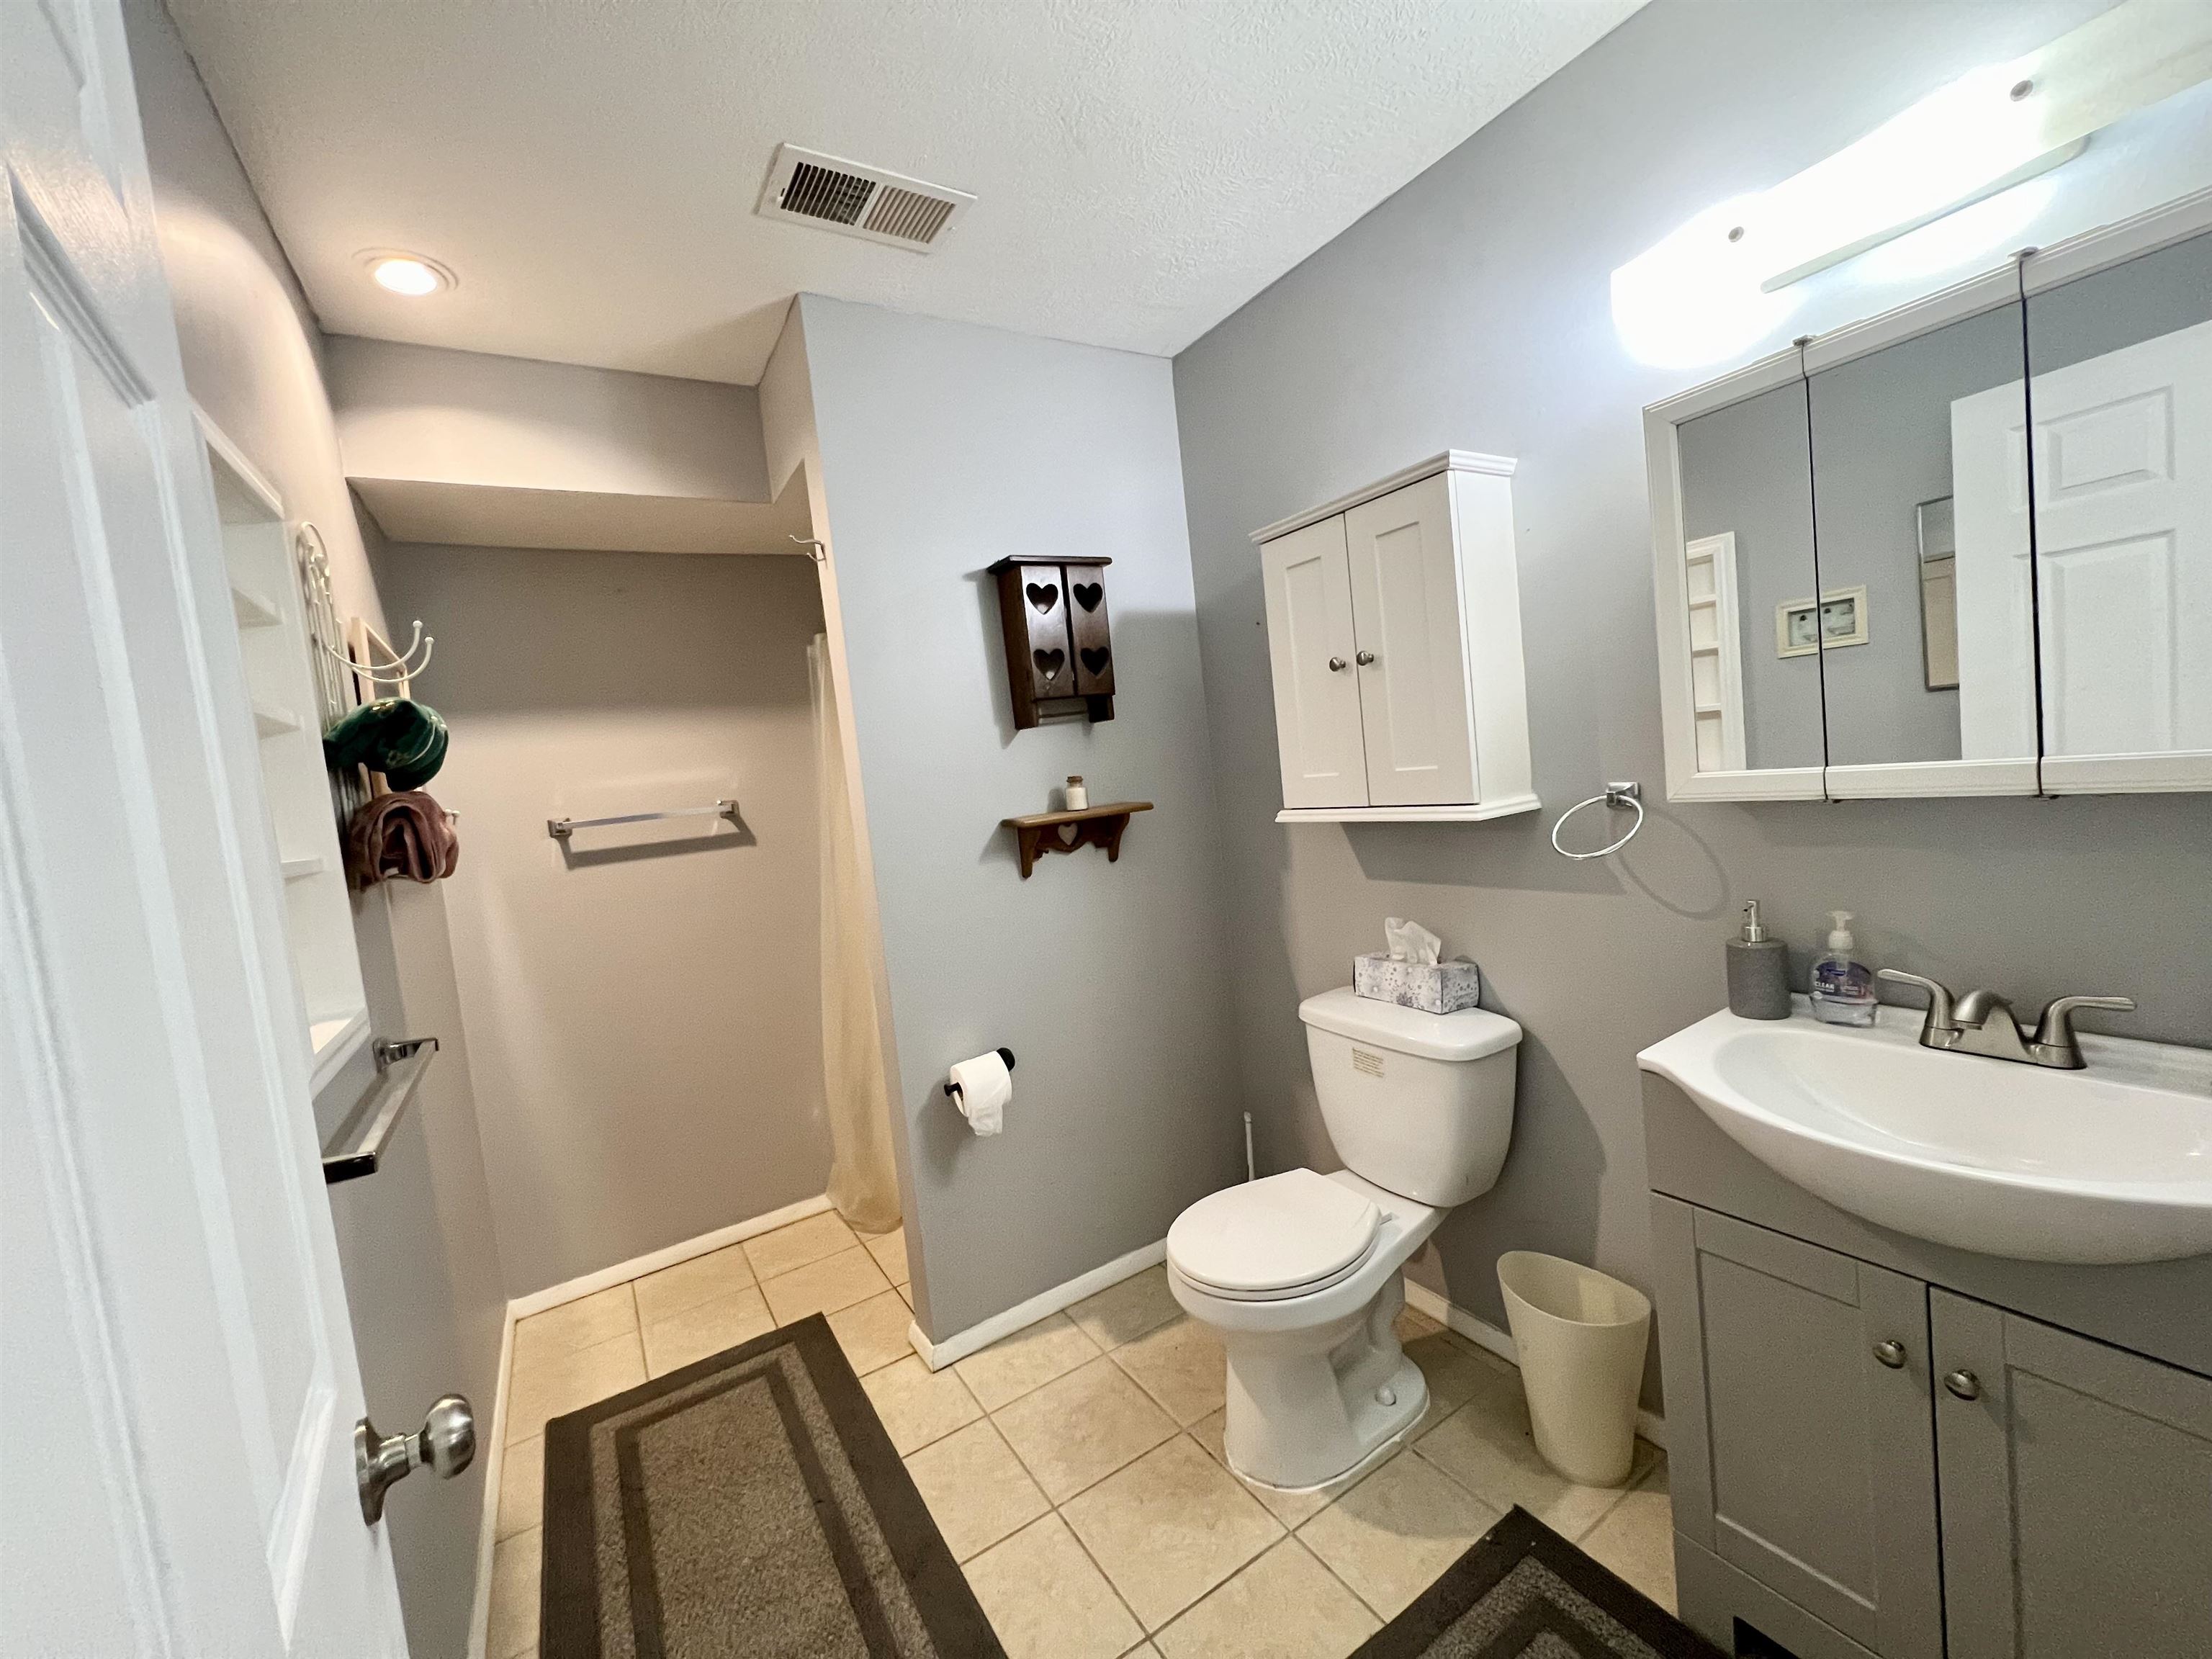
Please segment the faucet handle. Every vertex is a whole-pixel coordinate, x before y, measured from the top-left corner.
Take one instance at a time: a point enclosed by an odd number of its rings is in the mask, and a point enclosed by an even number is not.
[[[2131,1012],[2137,1006],[2130,998],[2071,995],[2057,998],[2046,1006],[2040,1016],[2033,1042],[2037,1048],[2051,1048],[2069,1051],[2078,1057],[2079,1048],[2071,1018],[2075,1011],[2082,1009]]]
[[[1952,1030],[1956,1028],[1953,994],[1948,988],[1936,980],[1897,969],[1885,967],[1877,970],[1876,977],[1882,980],[1916,986],[1923,989],[1928,995],[1926,1027],[1932,1030]]]

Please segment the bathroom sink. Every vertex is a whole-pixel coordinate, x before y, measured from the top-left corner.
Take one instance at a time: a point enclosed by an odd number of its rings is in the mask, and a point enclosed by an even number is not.
[[[1838,1028],[1814,1021],[1799,998],[1790,1019],[1754,1022],[1723,1011],[1643,1050],[1638,1065],[1675,1083],[1733,1139],[1785,1178],[1869,1222],[1941,1244],[2007,1258],[2083,1264],[2136,1263],[2212,1253],[2212,1050],[2083,1035],[2084,1071],[2063,1072],[1918,1047],[1919,1011],[1884,1007],[1874,1028]]]

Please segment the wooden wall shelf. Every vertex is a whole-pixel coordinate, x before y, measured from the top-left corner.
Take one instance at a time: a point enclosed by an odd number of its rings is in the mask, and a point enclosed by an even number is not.
[[[1086,845],[1103,847],[1110,861],[1117,861],[1122,836],[1133,814],[1154,809],[1150,801],[1125,801],[1098,805],[1075,811],[1054,811],[1004,818],[1000,823],[1016,832],[1022,878],[1029,878],[1038,857],[1046,853],[1072,853]],[[1078,826],[1073,839],[1062,837],[1063,826]]]

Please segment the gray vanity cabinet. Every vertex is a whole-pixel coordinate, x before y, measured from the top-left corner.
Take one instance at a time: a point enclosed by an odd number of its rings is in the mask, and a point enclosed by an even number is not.
[[[1942,1640],[1926,1285],[1919,1280],[1727,1217],[1659,1197],[1654,1206],[1666,1329],[1662,1346],[1675,1528],[1692,1542],[1875,1653],[1906,1659],[1942,1659]]]
[[[2009,1659],[2028,1655],[2212,1655],[2212,1381],[1936,1288],[1932,1297],[1937,1431],[1949,1659]]]

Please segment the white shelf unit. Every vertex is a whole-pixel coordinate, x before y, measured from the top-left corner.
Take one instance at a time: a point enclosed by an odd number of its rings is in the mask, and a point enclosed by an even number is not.
[[[1535,811],[1521,634],[1509,459],[1455,451],[1432,457],[1362,489],[1252,532],[1260,546],[1283,788],[1279,823],[1474,822]]]
[[[240,453],[203,416],[201,424],[219,508],[231,595],[282,883],[286,929],[317,1089],[368,1040],[368,1024],[337,817],[317,719],[308,713],[318,707],[305,608],[295,572],[291,534],[279,498]]]
[[[1730,532],[1688,542],[1685,549],[1684,596],[1692,700],[1698,769],[1702,771],[1741,770],[1746,766],[1743,690],[1735,537]]]

